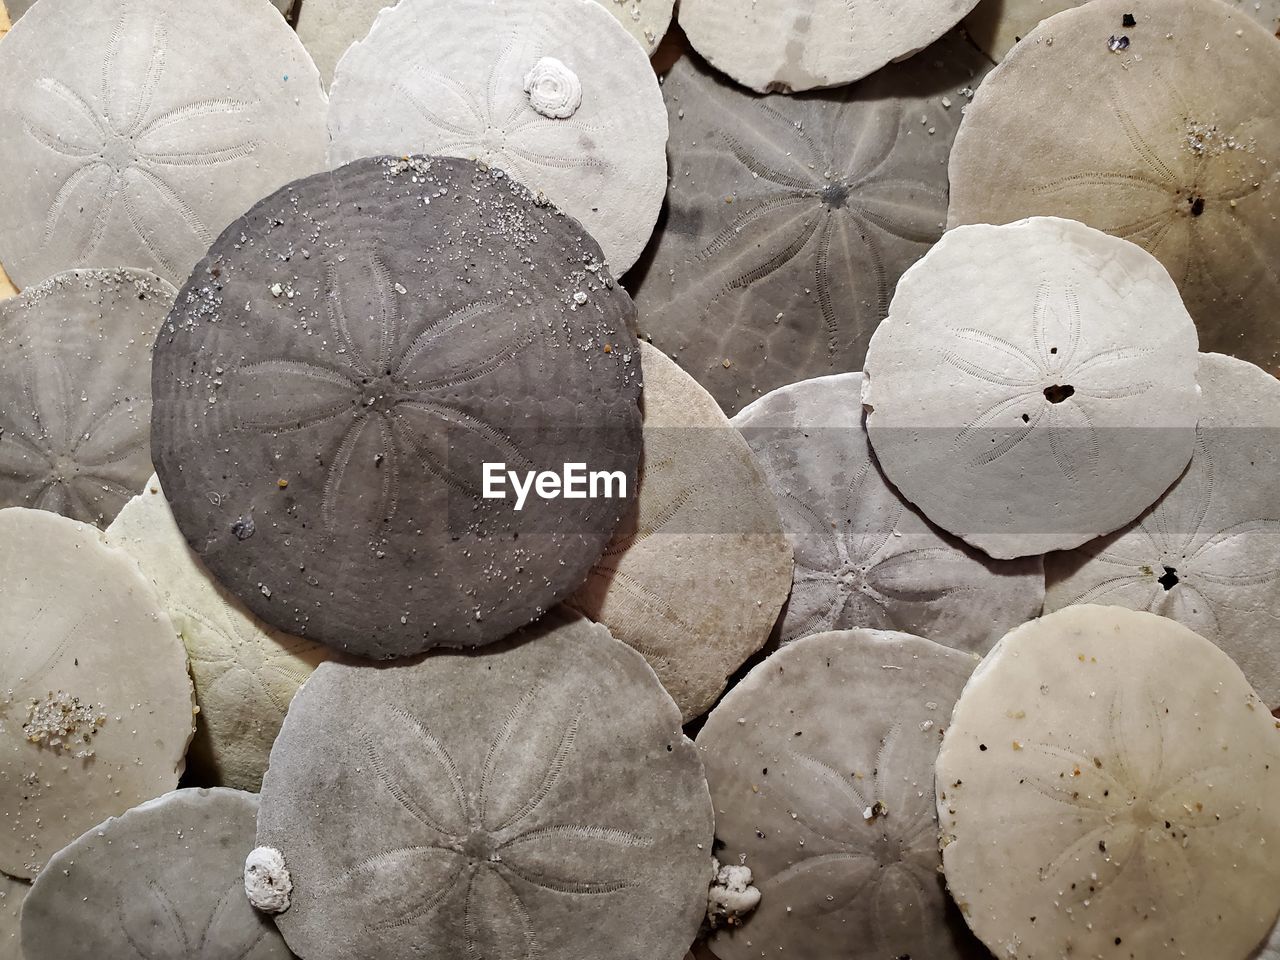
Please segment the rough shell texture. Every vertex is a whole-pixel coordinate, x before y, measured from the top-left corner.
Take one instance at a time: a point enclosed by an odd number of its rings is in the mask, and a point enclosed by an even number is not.
[[[580,591],[568,602],[573,608],[608,627],[613,635],[643,653],[679,706],[686,721],[706,712],[723,691],[728,678],[767,640],[791,587],[792,556],[775,503],[754,456],[707,392],[657,349],[642,342],[640,352],[644,381],[644,453],[636,505]]]
[[[989,65],[962,37],[954,34],[907,63],[890,67],[854,87],[806,96],[757,96],[734,86],[692,55],[680,59],[666,76],[663,88],[671,125],[669,194],[662,229],[628,282],[635,290],[642,332],[698,379],[730,415],[763,393],[799,379],[861,368],[870,335],[884,316],[897,278],[942,235],[947,205],[946,161],[967,97]]]
[[[786,92],[841,85],[865,77],[889,63],[922,50],[953,27],[971,10],[977,0],[909,0],[891,5],[870,0],[814,0],[800,5],[790,0],[683,0],[677,16],[693,47],[715,67],[743,85],[760,92]]]
[[[1045,609],[1054,610],[1074,603],[1105,603],[1146,610],[1177,620],[1219,646],[1232,657],[1265,703],[1280,708],[1280,493],[1280,454],[1274,440],[1280,430],[1280,382],[1251,364],[1218,354],[1201,354],[1198,375],[1204,401],[1192,462],[1171,489],[1137,521],[1111,536],[1067,553],[1052,554],[1045,560],[1049,583]]]
[[[957,705],[936,766],[947,885],[976,932],[998,957],[1093,956],[1170,957],[1244,958],[1270,930],[1280,907],[1280,864],[1270,852],[1280,840],[1280,810],[1273,801],[1280,786],[1280,729],[1228,656],[1181,624],[1143,612],[1088,605],[1068,608],[1016,629],[1000,642],[975,673]]]
[[[381,9],[388,5],[389,0],[305,0],[297,11],[296,30],[299,38],[317,65],[323,82],[327,85],[331,82],[338,62],[349,47],[368,33]]]
[[[761,904],[739,929],[720,932],[710,943],[721,960],[782,956],[813,960],[853,956],[947,958],[978,956],[963,924],[951,911],[940,876],[932,772],[941,732],[977,658],[903,633],[858,630],[817,634],[792,643],[755,668],[712,713],[696,742],[707,769],[724,861],[749,865],[761,894]]]
[[[1275,305],[1280,295],[1280,192],[1280,43],[1246,14],[1214,0],[1095,0],[1043,23],[1013,50],[980,90],[968,112],[952,154],[950,223],[1003,222],[1040,214],[1069,217],[1141,244],[1167,267],[1199,327],[1201,347],[1254,361],[1274,374],[1280,371],[1280,325],[1275,322]],[[1107,42],[1114,34],[1130,36],[1129,48],[1112,53]],[[1133,13],[1138,27],[1122,28],[1123,13]],[[1045,116],[1070,117],[1069,122],[1044,123]]]
[[[188,782],[258,791],[271,748],[293,696],[318,663],[332,656],[325,646],[273,630],[255,617],[208,573],[177,527],[158,481],[154,476],[124,508],[106,532],[108,539],[129,553],[158,588],[162,602],[186,647],[200,713],[188,760]]]
[[[34,884],[23,911],[22,934],[26,960],[112,960],[136,957],[151,960],[287,960],[293,957],[269,919],[256,913],[245,898],[242,873],[245,854],[252,846],[259,798],[239,791],[186,789],[169,793],[93,828],[56,855]]]
[[[695,747],[681,733],[679,711],[642,658],[599,626],[556,614],[486,652],[443,653],[381,669],[323,664],[296,698],[275,748],[264,785],[257,843],[281,849],[293,880],[293,906],[275,919],[294,951],[310,960],[405,960],[426,954],[446,960],[477,956],[678,960],[698,931],[711,874],[712,811]]]
[[[1132,521],[1175,481],[1191,457],[1199,408],[1196,330],[1163,266],[1139,247],[1071,221],[1037,217],[1007,226],[976,225],[953,230],[899,282],[887,321],[878,328],[868,349],[863,395],[870,441],[889,480],[934,523],[997,558],[1025,556],[1074,547]]]
[[[171,285],[152,274],[129,270],[87,270],[66,272],[27,289],[21,296],[0,302],[0,506],[21,506],[50,510],[105,527],[150,474],[151,343],[177,293]]]
[[[0,609],[0,657],[6,668],[0,699],[0,808],[6,812],[0,835],[0,869],[14,876],[32,877],[54,853],[95,823],[175,787],[193,728],[193,697],[183,649],[154,589],[123,550],[109,545],[97,529],[47,512],[13,508],[0,510],[0,579],[6,594]]]
[[[24,960],[21,949],[19,920],[21,908],[29,889],[29,885],[0,873],[0,960]]]
[[[58,0],[36,5],[7,35],[0,67],[0,168],[13,172],[0,185],[0,257],[14,280],[24,288],[60,271],[85,265],[143,267],[180,283],[221,229],[253,202],[293,178],[324,168],[326,101],[311,59],[277,11],[261,2],[209,3],[204,0]]]
[[[483,499],[483,463],[505,463],[510,470],[562,471],[564,463],[586,463],[592,471],[622,471],[631,497],[640,453],[639,364],[635,342],[627,330],[634,306],[602,265],[600,249],[575,223],[500,174],[462,160],[369,158],[292,185],[263,201],[221,237],[189,282],[156,346],[153,456],[179,525],[210,570],[258,616],[281,629],[368,657],[404,656],[437,645],[477,645],[499,639],[539,615],[581,585],[629,506],[629,499],[537,499],[517,513],[513,500]]]
[[[866,438],[861,405],[862,375],[854,373],[819,378],[779,388],[742,410],[733,420],[758,457],[778,504],[795,553],[794,583],[778,632],[783,643],[817,632],[863,627],[901,631],[927,637],[952,648],[984,653],[1010,629],[1041,613],[1044,597],[1044,569],[1040,557],[996,562],[932,525],[896,491],[882,473]]]
[[[467,157],[502,169],[579,220],[603,248],[614,274],[622,274],[634,263],[652,234],[665,192],[667,121],[657,80],[644,51],[595,0],[527,0],[515,5],[499,0],[404,0],[379,15],[368,37],[346,52],[335,74],[329,119],[331,163],[335,166],[366,155],[417,153]],[[535,111],[524,88],[525,77],[540,59],[550,56],[564,63],[582,82],[582,105],[569,120],[546,117]]]

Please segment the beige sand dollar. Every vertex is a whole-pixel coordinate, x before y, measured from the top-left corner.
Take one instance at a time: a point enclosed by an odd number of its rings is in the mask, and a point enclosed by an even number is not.
[[[1199,409],[1196,331],[1167,272],[1156,259],[1136,245],[1070,220],[1035,218],[1004,226],[978,225],[953,229],[901,279],[887,318],[871,338],[862,386],[869,438],[887,478],[933,522],[994,557],[1007,559],[1074,547],[1131,522],[1173,483],[1191,458]]]
[[[313,58],[325,85],[331,83],[336,66],[348,48],[367,34],[380,10],[388,6],[394,6],[396,0],[305,0],[297,11],[296,31],[300,40]]]
[[[20,927],[19,923],[21,907],[30,888],[28,884],[0,873],[0,960],[23,960],[20,939]]]
[[[724,689],[727,678],[766,641],[791,588],[792,555],[775,502],[754,455],[711,396],[659,350],[642,342],[639,349],[643,376],[644,450],[638,496],[634,509],[581,590],[569,601],[573,608],[610,628],[611,634],[642,652],[688,720],[707,711]]]
[[[1270,931],[1280,908],[1280,808],[1273,801],[1280,787],[1280,727],[1225,653],[1181,624],[1143,611],[1088,605],[1068,608],[1018,628],[1000,642],[974,674],[957,705],[937,762],[938,803],[947,884],[976,934],[1000,957],[1242,958]]]
[[[107,537],[134,557],[144,573],[157,585],[164,606],[182,638],[189,657],[200,714],[189,760],[191,777],[198,783],[258,791],[273,743],[294,694],[317,664],[333,655],[326,647],[276,630],[262,623],[208,573],[177,527],[158,480],[153,476],[140,493],[127,504],[107,530]],[[252,517],[240,527],[246,535],[252,536]]]
[[[1033,215],[1067,216],[1142,245],[1167,267],[1199,327],[1201,348],[1245,358],[1275,374],[1280,368],[1280,325],[1274,321],[1280,278],[1280,43],[1246,13],[1214,0],[1093,0],[1039,25],[987,79],[970,106],[952,152],[950,224],[1006,222]],[[1128,48],[1111,52],[1109,38],[1128,36]],[[1126,12],[1138,21],[1134,28],[1121,27]]]
[[[109,544],[96,528],[44,511],[11,508],[0,510],[0,583],[5,584],[5,602],[0,607],[0,658],[6,666],[0,702],[0,804],[4,827],[0,834],[0,870],[19,877],[33,877],[51,855],[94,824],[175,787],[193,730],[194,701],[183,647],[155,589],[123,550]]]

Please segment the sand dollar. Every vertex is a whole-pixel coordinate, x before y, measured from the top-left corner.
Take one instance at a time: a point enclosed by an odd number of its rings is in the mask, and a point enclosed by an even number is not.
[[[997,956],[1093,956],[1245,958],[1270,929],[1280,908],[1280,865],[1271,852],[1280,840],[1280,809],[1272,802],[1280,785],[1280,728],[1226,654],[1184,626],[1165,618],[1115,607],[1086,605],[1068,608],[1016,629],[1000,642],[974,674],[957,705],[936,765],[946,882],[975,932]]]
[[[1166,266],[1199,328],[1201,347],[1254,361],[1274,373],[1280,370],[1280,325],[1275,324],[1275,302],[1280,296],[1280,182],[1280,110],[1280,44],[1246,14],[1214,0],[1094,0],[1045,22],[1020,43],[982,87],[967,114],[951,158],[951,223],[1002,223],[1033,215],[1066,216],[1142,245]],[[1112,53],[1108,39],[1122,35],[1130,38],[1128,48]],[[1121,26],[1127,12],[1138,21],[1133,29]],[[1044,122],[1049,116],[1070,116],[1070,122]]]
[[[29,884],[12,878],[0,872],[0,957],[4,960],[24,960],[21,950],[19,921],[21,908],[29,890]]]
[[[693,940],[704,912],[711,873],[712,811],[698,753],[681,732],[679,711],[640,655],[582,618],[554,614],[485,654],[441,653],[381,669],[322,664],[296,698],[272,754],[263,789],[257,844],[281,851],[292,878],[292,906],[275,919],[294,951],[313,960],[406,960],[428,954],[446,960],[475,956],[678,960]],[[353,775],[333,778],[336,763]]]
[[[903,633],[853,630],[816,634],[789,645],[753,669],[713,711],[697,740],[712,791],[721,861],[748,865],[761,895],[760,904],[738,929],[723,930],[710,943],[720,960],[786,955],[805,960],[858,956],[952,958],[977,955],[961,921],[951,916],[940,876],[932,765],[951,709],[977,658]]]
[[[1034,218],[1005,226],[976,225],[953,230],[900,281],[887,319],[877,330],[868,349],[863,390],[870,441],[889,480],[933,522],[996,558],[1009,558],[1074,547],[1132,521],[1175,481],[1191,457],[1200,405],[1196,383],[1197,333],[1166,270],[1141,247],[1069,220]]]
[[[794,583],[778,632],[783,643],[814,633],[863,627],[911,632],[954,648],[983,653],[1007,631],[1042,612],[1045,575],[1040,557],[996,562],[932,525],[893,488],[879,467],[865,434],[861,404],[862,374],[853,373],[813,379],[776,389],[745,408],[732,419],[756,454],[778,504],[795,554]]]
[[[634,306],[602,265],[600,249],[578,225],[501,174],[464,160],[369,158],[297,183],[261,202],[216,244],[194,274],[156,346],[154,444],[157,470],[179,525],[208,568],[258,616],[280,629],[367,657],[399,657],[437,645],[477,645],[498,639],[533,619],[581,585],[629,507],[640,452],[639,365],[634,338],[626,331]],[[534,496],[517,512],[514,499],[485,499],[484,463],[503,464],[519,473],[563,470],[566,462],[624,475],[627,498],[544,499]],[[257,533],[243,536],[249,518]]]
[[[34,884],[23,911],[22,932],[26,960],[92,960],[133,957],[155,960],[287,960],[293,957],[269,919],[255,912],[245,898],[242,872],[245,855],[252,847],[259,799],[253,794],[223,789],[185,789],[169,793],[93,828],[56,855]]]
[[[195,0],[58,0],[36,5],[6,37],[0,71],[0,167],[12,172],[0,186],[0,256],[14,281],[24,288],[62,270],[89,265],[143,267],[179,283],[222,229],[252,203],[289,180],[324,168],[326,102],[313,64],[285,21],[265,2],[214,4]]]
[[[652,234],[665,191],[667,123],[657,79],[644,52],[609,13],[593,0],[530,0],[514,5],[496,0],[404,0],[381,14],[367,37],[347,50],[335,74],[329,118],[331,163],[338,165],[366,155],[418,153],[466,157],[500,168],[580,221],[602,247],[615,274],[624,273],[635,261]],[[571,71],[581,85],[581,105],[566,119],[537,111],[524,84],[531,70],[545,57],[554,58]]]
[[[184,650],[153,586],[143,577],[135,562],[93,527],[40,510],[0,509],[0,582],[5,583],[5,603],[0,606],[0,643],[6,668],[0,702],[0,805],[6,827],[0,834],[0,869],[17,877],[33,877],[51,855],[95,823],[175,787],[193,728],[193,699]]]
[[[151,274],[132,270],[72,270],[29,288],[19,297],[0,302],[0,506],[22,506],[49,510],[102,526],[107,525],[151,472],[149,433],[151,344],[177,292],[170,284]]]
[[[791,587],[791,554],[773,498],[753,454],[706,391],[655,347],[639,344],[644,382],[644,452],[636,505],[584,585],[568,602],[577,610],[607,626],[614,636],[641,651],[689,720],[706,712],[724,690],[726,679],[766,642]]]

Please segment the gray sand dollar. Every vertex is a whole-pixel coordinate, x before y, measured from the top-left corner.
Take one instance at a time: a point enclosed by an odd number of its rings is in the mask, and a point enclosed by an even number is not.
[[[933,522],[996,558],[1009,558],[1074,547],[1131,522],[1175,481],[1190,460],[1201,402],[1196,384],[1197,332],[1165,268],[1141,247],[1069,220],[1034,218],[1005,226],[977,225],[953,229],[900,281],[887,319],[876,331],[868,348],[863,393],[870,442],[889,480]]]
[[[1149,613],[1084,604],[1058,611],[1014,630],[997,645],[975,672],[957,704],[937,760],[937,791],[947,885],[974,931],[997,956],[1124,956],[1142,960],[1179,956],[1242,960],[1270,930],[1280,909],[1280,863],[1272,853],[1280,839],[1280,810],[1273,801],[1280,786],[1280,728],[1226,654],[1181,624]]]
[[[679,960],[697,933],[711,876],[712,810],[698,753],[681,732],[679,711],[640,655],[585,619],[554,613],[501,645],[482,652],[442,652],[382,668],[322,664],[295,699],[275,747],[263,788],[256,843],[282,852],[292,883],[292,906],[275,919],[294,951],[310,960],[406,960],[428,954],[441,960],[483,957],[561,960],[603,955],[624,960]]]
[[[950,909],[940,876],[933,785],[933,762],[953,705],[978,659],[906,633],[853,630],[816,634],[790,644],[756,667],[715,709],[698,737],[715,808],[721,860],[750,866],[762,899],[740,928],[719,932],[709,944],[720,960],[781,956],[812,960],[857,956],[947,958],[977,957],[976,945]]]
[[[1229,653],[1268,707],[1280,707],[1280,639],[1275,628],[1280,619],[1280,455],[1273,440],[1280,428],[1280,381],[1247,362],[1216,354],[1201,354],[1197,376],[1204,399],[1192,462],[1170,490],[1135,522],[1112,535],[1071,552],[1050,554],[1046,559],[1047,586],[1046,611],[1078,603],[1106,603],[1147,611],[1178,620]]]
[[[29,288],[18,297],[0,302],[0,507],[21,506],[48,510],[105,527],[150,474],[151,344],[177,293],[169,283],[147,272],[115,269],[69,271]]]
[[[731,426],[712,397],[658,349],[641,342],[640,355],[644,381],[644,452],[636,505],[584,585],[568,602],[573,608],[608,627],[614,636],[642,652],[680,708],[686,721],[705,713],[724,690],[726,679],[766,642],[791,587],[792,556],[773,497],[752,451]]]
[[[0,873],[0,960],[24,960],[21,949],[19,920],[21,908],[29,890],[29,884]]]
[[[1277,924],[1255,954],[1251,956],[1251,960],[1280,960],[1280,924]]]
[[[1280,292],[1280,163],[1280,42],[1238,7],[1213,0],[1093,0],[1044,22],[1019,43],[978,92],[957,137],[949,166],[952,189],[949,223],[1002,223],[1037,214],[1069,217],[1142,245],[1166,266],[1199,328],[1201,348],[1249,359],[1273,373],[1280,372],[1280,326],[1274,320]],[[1128,47],[1111,52],[1110,38],[1128,37]],[[1136,27],[1122,27],[1124,14],[1133,14]],[[1070,116],[1070,122],[1043,122],[1049,116]]]
[[[757,96],[734,86],[693,55],[680,59],[665,78],[663,88],[671,126],[669,194],[663,228],[629,280],[635,291],[642,333],[698,379],[730,414],[770,389],[805,378],[860,368],[871,333],[885,315],[897,278],[942,235],[947,205],[946,161],[968,96],[989,65],[962,37],[953,34],[918,56],[846,89],[803,96]]]
[[[269,919],[257,913],[245,898],[242,872],[245,855],[252,848],[258,804],[257,795],[226,789],[183,789],[147,802],[90,830],[57,854],[34,884],[23,911],[22,936],[26,960],[282,960],[294,957]]]
[[[870,448],[864,427],[861,403],[862,375],[854,372],[809,380],[776,389],[745,408],[732,419],[756,454],[778,503],[795,555],[794,584],[778,632],[783,643],[814,633],[861,627],[909,632],[958,649],[984,654],[1007,631],[1042,612],[1045,573],[1040,557],[995,561],[929,523],[886,479]]]
[[[95,823],[175,788],[193,729],[193,699],[184,650],[153,586],[143,577],[135,562],[93,527],[44,511],[11,508],[0,510],[0,580],[5,586],[5,601],[0,607],[0,657],[7,667],[0,697],[0,808],[4,813],[4,830],[0,832],[0,870],[24,878],[35,876],[49,857]]]
[[[253,202],[293,178],[324,168],[326,101],[313,63],[278,11],[260,0],[58,0],[38,4],[9,31],[0,67],[0,167],[9,172],[0,186],[0,258],[18,286],[26,287],[65,269],[86,266],[142,266],[178,284],[221,230]]]
[[[370,658],[405,656],[439,644],[474,646],[499,639],[538,616],[581,585],[629,507],[640,453],[639,360],[628,327],[634,307],[603,265],[601,251],[579,225],[498,172],[465,160],[368,158],[292,185],[260,203],[221,238],[198,268],[155,347],[153,458],[182,532],[212,573],[262,619],[280,629]],[[518,512],[515,500],[484,497],[486,462],[520,473],[560,471],[567,462],[624,475],[626,497],[531,499]]]

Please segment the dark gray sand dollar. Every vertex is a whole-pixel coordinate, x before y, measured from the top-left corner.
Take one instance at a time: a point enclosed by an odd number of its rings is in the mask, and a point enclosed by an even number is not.
[[[630,504],[640,452],[640,368],[635,341],[627,329],[634,307],[603,265],[601,251],[579,225],[501,174],[463,160],[369,158],[293,184],[259,204],[224,234],[196,270],[156,345],[153,457],[178,524],[207,567],[259,617],[282,630],[368,657],[411,655],[435,645],[472,646],[497,640],[541,614],[582,584]],[[485,462],[518,472],[562,470],[567,462],[625,475],[627,498],[529,499],[518,512],[508,481],[506,499],[484,499]]]
[[[1016,46],[983,86],[967,114],[950,161],[952,192],[949,223],[1002,223],[1037,214],[1069,217],[1142,245],[1167,267],[1199,329],[1201,348],[1240,357],[1280,374],[1280,325],[1275,321],[1280,279],[1280,43],[1237,5],[1208,0],[1095,0],[1044,21]],[[1110,40],[1128,39],[1128,45],[1112,52]],[[1125,29],[1123,15],[1131,14],[1138,25]],[[1070,117],[1069,122],[1044,122],[1053,116]]]
[[[24,288],[65,269],[84,266],[142,266],[178,284],[225,226],[261,197],[290,180],[324,168],[326,100],[314,65],[279,12],[260,0],[55,0],[35,5],[5,37],[4,57],[0,57],[0,168],[7,172],[0,186],[0,258],[16,283]]]
[[[756,667],[714,710],[697,739],[712,792],[720,861],[748,865],[761,894],[760,904],[739,928],[719,932],[709,944],[721,960],[753,960],[762,956],[820,960],[843,957],[926,958],[930,960],[978,956],[980,951],[951,909],[941,881],[933,787],[933,762],[953,705],[978,659],[906,633],[852,630],[818,634],[795,641]]]
[[[704,384],[730,415],[761,394],[795,380],[860,368],[871,333],[885,315],[897,278],[942,235],[947,209],[947,157],[965,105],[989,64],[963,38],[953,34],[904,64],[891,66],[856,86],[808,96],[757,96],[734,86],[693,55],[680,59],[665,78],[663,87],[671,126],[669,191],[664,223],[653,245],[632,275],[642,333]]]
[[[259,798],[254,794],[218,788],[177,790],[137,807],[88,831],[56,855],[34,884],[22,912],[22,941],[26,960],[289,960],[293,956],[270,920],[253,909],[245,897],[243,871],[245,855],[252,849]]]
[[[779,388],[746,407],[732,420],[755,452],[773,490],[795,553],[794,585],[778,631],[783,643],[814,633],[860,627],[897,630],[927,637],[952,648],[984,653],[1010,629],[1041,613],[1044,597],[1044,569],[1040,557],[995,561],[929,523],[885,478],[867,441],[861,404],[862,374],[852,373],[814,379]]]
[[[641,342],[640,354],[644,380],[644,454],[636,505],[584,585],[567,603],[643,654],[680,707],[686,721],[705,713],[724,690],[727,678],[767,641],[792,584],[792,555],[774,499],[754,455],[709,394],[658,349]]]
[[[48,510],[105,528],[151,473],[150,440],[151,397],[150,368],[152,342],[177,294],[172,285],[147,272],[115,269],[69,271],[28,289],[18,297],[0,302],[0,507],[21,506]]]
[[[408,960],[424,956],[447,960],[492,956],[508,960],[574,960],[596,956],[630,960],[679,960],[694,938],[705,909],[711,873],[712,809],[697,751],[681,732],[679,711],[642,657],[598,625],[557,612],[500,645],[481,652],[439,652],[401,664],[375,667],[322,664],[293,701],[264,782],[256,844],[281,851],[292,883],[292,906],[275,919],[294,951],[308,960]]]
[[[1250,363],[1218,354],[1200,354],[1198,376],[1204,402],[1195,449],[1189,467],[1162,498],[1139,519],[1113,535],[1068,552],[1046,556],[1047,611],[1079,603],[1105,603],[1149,611],[1179,621],[1220,647],[1233,658],[1268,707],[1280,706],[1280,476],[1280,453],[1274,440],[1280,433],[1280,382]]]

